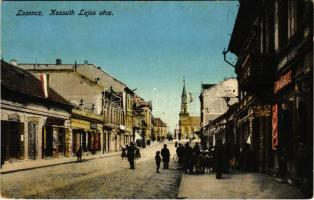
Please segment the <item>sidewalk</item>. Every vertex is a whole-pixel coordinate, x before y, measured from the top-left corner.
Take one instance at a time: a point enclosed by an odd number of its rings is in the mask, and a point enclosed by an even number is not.
[[[295,187],[285,184],[279,183],[275,181],[269,176],[264,174],[258,173],[246,173],[234,172],[231,174],[224,174],[222,179],[216,179],[214,173],[202,175],[191,175],[183,174],[182,177],[178,194],[178,198],[199,199],[222,199],[220,198],[226,199],[230,198],[234,199],[258,199],[262,198],[271,199],[278,199],[276,198],[285,199],[296,199],[305,198],[305,195]]]
[[[73,156],[68,157],[52,158],[33,160],[17,160],[13,162],[8,162],[7,160],[3,166],[2,165],[1,171],[0,173],[3,174],[10,173],[27,170],[52,166],[65,164],[74,163],[77,161],[77,157]],[[95,159],[108,157],[115,156],[119,156],[121,155],[121,151],[116,152],[104,153],[105,154],[100,153],[93,155],[85,155],[85,152],[82,158],[84,162],[85,161]],[[148,148],[153,147],[159,143],[153,143],[149,146],[145,148]]]

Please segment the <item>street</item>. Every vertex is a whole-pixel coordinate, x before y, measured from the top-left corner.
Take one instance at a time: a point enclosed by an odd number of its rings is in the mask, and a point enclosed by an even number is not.
[[[228,198],[232,197],[237,198],[302,198],[305,196],[297,189],[287,184],[281,184],[274,181],[270,176],[259,173],[245,173],[238,171],[232,171],[231,174],[224,174],[223,179],[217,180],[214,173],[202,175],[194,175],[184,174],[177,169],[177,164],[170,160],[170,170],[164,170],[161,165],[160,175],[155,172],[155,162],[154,157],[156,151],[162,148],[163,142],[141,150],[142,157],[136,161],[136,170],[130,170],[127,160],[122,160],[120,155],[110,157],[88,160],[81,163],[72,163],[49,167],[5,174],[1,175],[2,196],[8,198],[81,198],[105,199],[107,198],[114,199],[144,199],[155,198],[159,199],[188,198]],[[171,159],[175,152],[174,143],[168,144],[171,154]]]
[[[156,170],[154,157],[156,151],[161,149],[164,144],[159,144],[145,149],[141,149],[141,153],[142,157],[136,161],[136,170],[129,170],[128,160],[122,160],[120,155],[116,156],[91,160],[80,163],[74,163],[57,166],[6,174],[1,175],[2,196],[10,198],[160,198],[176,198],[180,181],[180,173],[176,168],[175,163],[170,163],[170,170],[164,170],[161,168],[161,173],[157,175]],[[168,145],[172,155],[174,155],[174,144]]]

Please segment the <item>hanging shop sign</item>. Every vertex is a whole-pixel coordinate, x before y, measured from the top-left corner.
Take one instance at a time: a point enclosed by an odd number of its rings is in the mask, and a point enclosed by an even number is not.
[[[274,84],[274,93],[276,93],[290,83],[292,79],[292,74],[291,70],[289,71],[285,74],[280,77]]]
[[[278,140],[278,104],[272,106],[272,148],[273,150],[277,150]]]

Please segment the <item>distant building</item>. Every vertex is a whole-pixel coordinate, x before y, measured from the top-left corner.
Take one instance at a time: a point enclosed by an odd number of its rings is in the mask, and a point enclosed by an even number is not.
[[[153,121],[153,128],[154,132],[153,130],[155,136],[157,137],[157,141],[159,141],[159,140],[167,137],[167,127],[166,123],[165,123],[159,118],[154,118]]]
[[[226,112],[227,111],[229,106],[237,102],[238,90],[238,84],[236,79],[232,78],[223,81],[217,84],[202,84],[202,88],[200,96],[201,108],[201,121],[203,126],[205,126],[211,121],[215,119]],[[227,104],[227,99],[229,99],[228,102],[228,106]]]
[[[198,116],[189,116],[187,105],[188,104],[187,99],[187,97],[185,85],[185,80],[184,82],[183,89],[181,99],[181,111],[179,115],[179,129],[178,138],[190,138],[198,136],[196,135],[200,128],[200,117]]]
[[[238,102],[238,84],[236,78],[229,78],[224,80],[217,84],[202,84],[201,92],[200,96],[201,110],[201,128],[202,126],[201,134],[205,143],[207,143],[209,138],[209,130],[205,130],[210,127],[210,123],[217,118],[227,112],[228,108],[235,103]]]

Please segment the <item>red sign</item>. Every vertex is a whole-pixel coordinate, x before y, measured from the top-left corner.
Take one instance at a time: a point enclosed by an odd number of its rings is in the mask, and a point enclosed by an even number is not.
[[[272,148],[273,150],[277,150],[278,140],[278,106],[277,104],[272,106]]]
[[[292,78],[292,74],[291,69],[290,71],[280,77],[274,84],[274,93],[276,93],[291,82]]]

